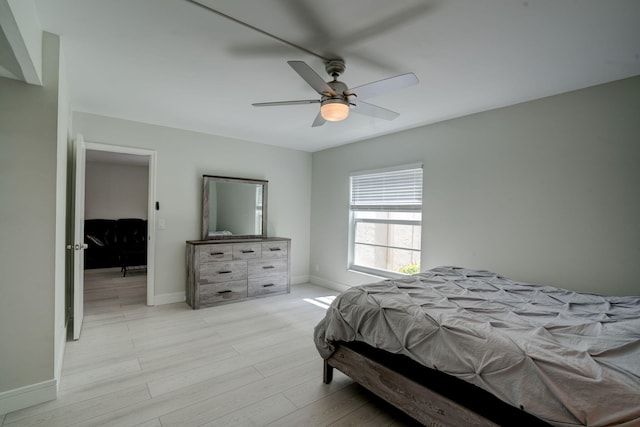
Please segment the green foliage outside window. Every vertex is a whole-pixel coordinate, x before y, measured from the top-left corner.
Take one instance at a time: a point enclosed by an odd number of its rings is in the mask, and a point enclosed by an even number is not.
[[[421,263],[417,262],[416,263],[412,263],[398,268],[397,272],[398,272],[406,274],[416,274],[420,272],[420,264]]]

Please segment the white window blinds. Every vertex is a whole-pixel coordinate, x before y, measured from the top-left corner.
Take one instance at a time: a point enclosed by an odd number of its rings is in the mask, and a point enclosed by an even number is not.
[[[351,176],[351,210],[402,211],[420,211],[422,206],[422,186],[423,176],[421,167],[413,167],[409,169],[394,170],[378,172],[357,174]]]

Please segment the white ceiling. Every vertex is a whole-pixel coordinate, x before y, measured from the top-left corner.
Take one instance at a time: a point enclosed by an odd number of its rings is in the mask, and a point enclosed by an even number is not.
[[[346,0],[244,0],[226,1],[200,0],[213,8],[322,55],[343,57],[348,67],[340,79],[351,87],[410,71],[416,73],[420,84],[366,101],[399,112],[401,116],[391,122],[354,114],[344,121],[313,128],[311,124],[319,108],[318,104],[257,108],[251,103],[316,98],[316,93],[287,65],[286,60],[303,60],[329,81],[321,60],[183,0],[35,0],[43,29],[61,35],[67,64],[73,110],[198,131],[311,152],[456,117],[603,83],[640,74],[640,0]]]

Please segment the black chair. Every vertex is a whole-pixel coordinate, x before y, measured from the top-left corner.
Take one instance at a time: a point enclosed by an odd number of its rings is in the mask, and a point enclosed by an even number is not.
[[[85,259],[84,269],[108,268],[120,266],[119,257],[119,249],[117,245],[116,228],[116,220],[110,219],[87,219],[84,224],[85,238],[85,242],[88,248],[84,251]]]
[[[147,262],[147,221],[139,218],[126,218],[117,220],[116,229],[117,240],[120,252],[120,263],[124,278],[128,270],[132,268],[146,268]]]

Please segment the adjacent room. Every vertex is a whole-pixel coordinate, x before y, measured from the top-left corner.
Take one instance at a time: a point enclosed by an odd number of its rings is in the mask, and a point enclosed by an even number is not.
[[[109,151],[88,150],[85,163],[84,239],[87,246],[84,250],[83,262],[84,282],[83,300],[90,302],[83,307],[86,312],[111,311],[120,305],[134,303],[145,304],[147,300],[146,288],[147,280],[147,219],[149,207],[149,156],[129,154]]]
[[[640,3],[630,0],[543,1],[385,0],[274,0],[224,2],[213,0],[0,0],[0,426],[375,425],[395,426],[444,425],[640,426],[640,97]]]

